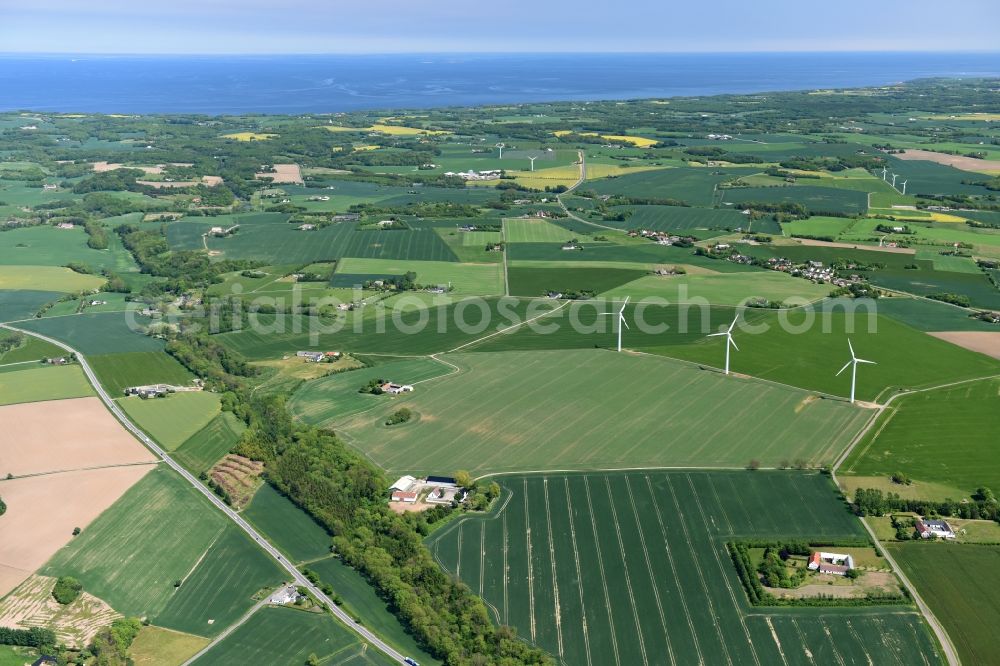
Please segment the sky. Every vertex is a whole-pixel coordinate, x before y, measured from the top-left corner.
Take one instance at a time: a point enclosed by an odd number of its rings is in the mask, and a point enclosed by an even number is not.
[[[830,3],[807,0],[620,0],[612,2],[589,0],[368,0],[174,0],[148,2],[131,0],[0,0],[0,53],[259,54],[300,53],[589,52],[842,51],[994,51],[999,50],[1000,0],[839,0]]]

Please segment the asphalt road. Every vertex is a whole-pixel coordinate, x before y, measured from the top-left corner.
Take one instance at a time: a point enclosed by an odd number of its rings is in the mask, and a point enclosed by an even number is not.
[[[98,395],[112,414],[138,439],[207,498],[212,504],[245,532],[288,573],[297,585],[308,589],[310,593],[328,607],[332,613],[350,629],[398,663],[405,663],[405,656],[384,642],[379,637],[362,625],[355,623],[351,617],[310,581],[270,543],[237,513],[188,471],[175,461],[159,446],[132,422],[104,389],[81,353],[62,342],[35,332],[0,323],[2,327],[41,339],[76,355],[79,364]]]

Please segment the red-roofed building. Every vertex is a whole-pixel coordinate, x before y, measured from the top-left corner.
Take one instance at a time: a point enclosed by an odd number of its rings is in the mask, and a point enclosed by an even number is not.
[[[412,491],[397,491],[392,492],[391,501],[396,502],[400,502],[415,503],[419,493]]]

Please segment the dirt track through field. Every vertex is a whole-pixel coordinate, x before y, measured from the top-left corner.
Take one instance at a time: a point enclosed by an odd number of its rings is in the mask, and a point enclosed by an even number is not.
[[[155,462],[156,458],[121,426],[96,397],[79,398],[18,404],[0,407],[0,423],[4,423],[0,435],[0,476],[11,474],[18,476],[41,474],[108,466]]]
[[[0,494],[8,507],[0,523],[0,597],[4,596],[45,563],[52,555],[73,538],[72,533],[74,528],[86,529],[89,524],[120,497],[123,493],[152,469],[154,465],[150,464],[51,474],[0,481]]]
[[[967,349],[1000,359],[1000,332],[984,331],[955,331],[953,332],[931,332],[930,335]]]

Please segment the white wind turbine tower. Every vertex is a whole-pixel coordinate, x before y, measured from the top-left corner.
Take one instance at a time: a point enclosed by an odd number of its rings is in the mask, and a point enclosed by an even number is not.
[[[494,145],[499,149],[499,159],[503,160],[502,159],[502,152],[505,145],[504,143],[498,143]]]
[[[850,397],[851,404],[855,403],[856,373],[858,363],[871,364],[876,364],[875,362],[858,358],[855,355],[851,341],[848,338],[849,347],[852,358],[835,374],[838,376],[851,365],[852,367],[852,375]]]
[[[739,317],[738,311],[727,331],[711,334],[707,337],[726,336],[726,345],[725,374],[729,375],[730,355],[730,345],[738,351],[739,350],[732,337],[732,331]]]
[[[624,310],[629,300],[630,296],[627,295],[620,309],[617,314],[618,322],[617,351],[621,353],[622,347],[622,327],[629,328],[624,316]],[[615,313],[601,313],[602,316],[608,316]]]
[[[908,181],[904,180],[901,185],[901,194],[905,195],[906,189],[906,185]]]
[[[536,158],[537,160],[537,155],[532,157],[528,157],[531,163],[530,170],[532,173],[534,170],[534,165]]]
[[[884,181],[886,180],[887,168],[888,167],[883,167],[882,173],[882,177]]]
[[[896,181],[898,177],[898,175],[896,174],[892,174],[892,181],[891,185],[894,189],[896,186]]]

